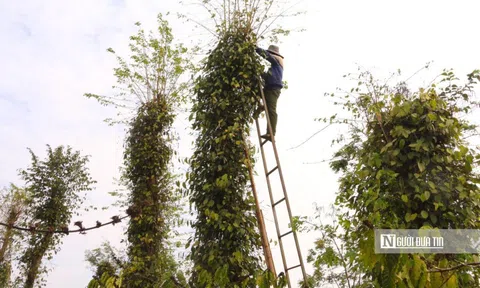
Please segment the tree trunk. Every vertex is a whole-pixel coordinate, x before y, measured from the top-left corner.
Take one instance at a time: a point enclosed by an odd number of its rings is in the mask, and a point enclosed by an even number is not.
[[[13,229],[9,227],[7,227],[3,238],[3,242],[1,247],[0,250],[0,287],[6,287],[7,283],[9,283],[11,274],[11,261],[7,261],[6,257],[5,256],[6,252],[7,252],[12,240]]]
[[[10,263],[1,263],[0,266],[0,287],[8,287],[8,285],[10,281],[11,273],[12,271]]]
[[[27,269],[27,276],[24,288],[33,288],[38,274],[38,271],[42,262],[43,257],[48,249],[50,243],[53,236],[52,234],[46,234],[39,245],[32,250],[32,259],[29,261]]]
[[[0,264],[4,263],[5,257],[5,255],[8,250],[10,245],[11,245],[13,233],[13,228],[7,226],[4,234],[3,241],[2,245],[0,249]],[[18,219],[19,213],[14,209],[16,208],[11,207],[10,210],[9,215],[7,219],[7,223],[10,224],[14,224]]]
[[[2,245],[0,249],[0,264],[3,264],[5,259],[5,255],[11,243],[11,239],[13,232],[12,228],[8,227],[7,227],[3,238],[3,242]]]

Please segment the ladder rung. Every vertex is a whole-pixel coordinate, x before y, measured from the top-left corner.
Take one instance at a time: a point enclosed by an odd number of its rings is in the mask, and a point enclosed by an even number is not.
[[[264,140],[261,144],[261,146],[265,145],[269,140]]]
[[[279,238],[283,238],[283,237],[288,235],[289,234],[293,232],[293,230],[290,230],[290,231],[283,234],[279,236]]]
[[[271,175],[274,171],[278,169],[278,166],[275,166],[271,171],[267,173],[267,176]]]
[[[291,268],[287,268],[287,271],[297,268],[301,266],[301,264],[298,264],[298,265],[290,267]]]
[[[285,197],[281,199],[273,204],[274,207],[280,203],[285,200]]]

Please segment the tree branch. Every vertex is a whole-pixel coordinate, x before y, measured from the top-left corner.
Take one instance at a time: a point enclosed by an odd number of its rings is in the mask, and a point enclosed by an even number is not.
[[[460,269],[466,267],[480,266],[480,262],[474,262],[470,263],[464,263],[448,268],[441,268],[435,267],[434,266],[435,270],[429,270],[426,272],[433,273],[442,272],[446,272]]]

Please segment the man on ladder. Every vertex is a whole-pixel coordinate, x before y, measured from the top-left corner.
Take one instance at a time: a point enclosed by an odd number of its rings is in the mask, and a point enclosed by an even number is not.
[[[305,269],[297,233],[293,227],[293,218],[284,180],[277,149],[274,141],[277,121],[276,105],[283,85],[282,79],[283,77],[283,59],[277,46],[272,45],[266,50],[257,47],[255,51],[272,64],[268,72],[264,77],[264,87],[262,87],[260,78],[258,83],[262,97],[264,103],[260,103],[260,107],[255,111],[254,115],[258,139],[260,143],[260,147],[269,195],[280,250],[282,258],[283,272],[278,275],[277,280],[283,279],[284,274],[289,288],[292,288],[292,281],[290,271],[297,268],[301,268],[302,272],[304,287],[308,287],[307,282],[308,276]],[[289,264],[287,260],[284,248],[284,238],[290,235],[293,235],[298,258],[298,264]],[[279,199],[275,197],[272,188],[270,177],[275,172],[277,172],[280,180],[283,193],[283,197]],[[281,209],[283,207],[287,209],[289,221],[289,231],[282,231],[279,224],[279,219],[277,216],[277,209]],[[269,141],[271,142],[275,158],[276,166],[272,169],[268,169],[264,146]],[[267,134],[261,135],[258,116],[265,107],[261,104],[265,104],[267,117]],[[268,241],[264,241],[264,251],[268,269],[275,274],[275,269],[269,248]],[[258,202],[258,198],[255,196],[257,208],[257,214],[259,218],[259,228],[262,232],[262,239],[268,239],[264,228],[263,217]],[[252,167],[249,165],[250,173],[250,178],[252,182],[252,188],[256,194],[253,176]],[[246,158],[249,159],[248,151],[245,147]],[[285,206],[277,206],[283,203]],[[267,140],[262,142],[262,138]]]
[[[265,96],[266,104],[272,130],[273,136],[275,136],[278,117],[276,110],[277,102],[280,95],[281,90],[283,87],[283,68],[284,66],[283,61],[284,57],[279,53],[279,47],[271,44],[267,50],[257,47],[256,52],[272,64],[268,71],[263,77],[265,82],[263,91]],[[268,130],[268,123],[267,125],[266,134],[262,135],[261,137],[272,142],[272,138]],[[263,107],[254,114],[259,115]]]

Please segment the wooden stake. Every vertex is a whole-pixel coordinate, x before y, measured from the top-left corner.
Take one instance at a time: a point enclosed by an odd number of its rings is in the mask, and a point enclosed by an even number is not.
[[[270,248],[267,234],[264,221],[263,214],[260,208],[258,197],[255,184],[254,179],[253,171],[247,147],[246,140],[242,133],[242,137],[244,142],[245,157],[246,156],[249,173],[251,184],[256,206],[255,210],[257,218],[259,230],[260,232],[262,245],[264,252],[265,261],[268,269],[273,275],[274,279],[276,279],[276,273]]]

